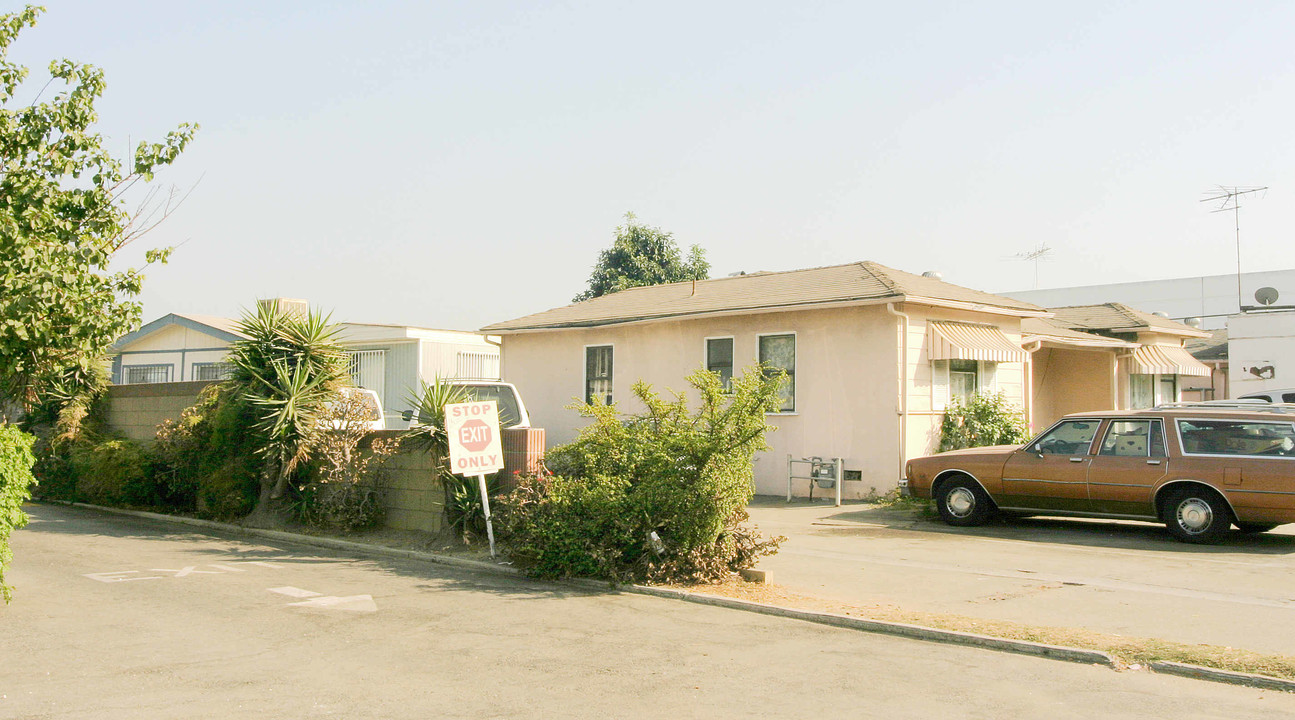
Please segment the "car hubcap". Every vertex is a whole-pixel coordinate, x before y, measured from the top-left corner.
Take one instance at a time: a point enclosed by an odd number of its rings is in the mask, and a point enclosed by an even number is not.
[[[976,499],[973,493],[966,488],[959,487],[952,490],[947,497],[946,503],[951,514],[957,517],[965,517],[972,513],[975,507]]]
[[[1199,533],[1209,528],[1213,521],[1212,510],[1208,503],[1196,498],[1190,498],[1179,504],[1177,511],[1177,519],[1181,528],[1190,533]]]

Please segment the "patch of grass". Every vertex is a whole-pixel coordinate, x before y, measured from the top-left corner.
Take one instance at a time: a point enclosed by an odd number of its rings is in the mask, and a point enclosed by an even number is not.
[[[885,509],[909,512],[918,516],[928,518],[939,517],[931,500],[909,497],[901,495],[899,488],[894,488],[883,494],[870,493],[865,500]]]
[[[721,583],[671,586],[683,590],[805,610],[826,612],[871,620],[909,624],[932,628],[1105,652],[1112,656],[1121,669],[1136,665],[1146,667],[1157,661],[1182,663],[1228,671],[1254,674],[1295,681],[1295,657],[1206,644],[1189,644],[1153,638],[1131,637],[1074,628],[1039,626],[945,614],[911,612],[889,605],[850,605],[798,593],[777,586],[750,583],[734,578]]]

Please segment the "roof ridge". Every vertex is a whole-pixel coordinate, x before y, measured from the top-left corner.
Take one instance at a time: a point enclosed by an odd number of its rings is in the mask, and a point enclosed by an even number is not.
[[[897,283],[886,272],[878,272],[876,268],[891,269],[872,261],[861,261],[856,263],[890,291],[903,295],[907,295],[900,290]]]

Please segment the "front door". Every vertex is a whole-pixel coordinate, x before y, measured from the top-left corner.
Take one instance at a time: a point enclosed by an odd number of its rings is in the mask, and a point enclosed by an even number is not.
[[[1075,419],[1061,422],[1022,450],[1016,451],[1008,458],[1003,471],[1003,490],[998,503],[1000,507],[1009,508],[1078,511],[1090,510],[1087,479],[1092,442],[1101,424],[1101,419]]]
[[[1168,460],[1162,421],[1154,419],[1113,420],[1108,426],[1089,467],[1088,488],[1094,512],[1154,517],[1153,490],[1168,472]]]

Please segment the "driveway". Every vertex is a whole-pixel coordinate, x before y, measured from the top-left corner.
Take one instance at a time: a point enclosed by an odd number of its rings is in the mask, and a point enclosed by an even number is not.
[[[76,508],[34,506],[34,524],[12,536],[15,560],[8,578],[18,589],[13,604],[0,609],[0,718],[636,718],[1043,717],[1052,718],[1263,718],[1295,713],[1295,695],[901,639],[643,596],[587,591],[400,560],[362,558],[284,543],[259,541]]]
[[[860,504],[839,507],[761,497],[750,508],[751,516],[763,532],[788,536],[779,554],[760,563],[772,573],[772,581],[789,589],[835,601],[863,605],[884,604],[911,610],[1060,627],[1079,627],[1110,633],[1234,647],[1290,655],[1295,645],[1295,524],[1262,535],[1235,535],[1219,546],[1193,546],[1172,540],[1162,526],[1133,522],[1040,518],[1014,519],[976,528],[955,528],[910,512]]]

